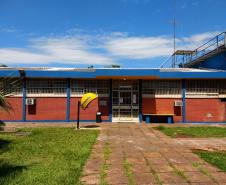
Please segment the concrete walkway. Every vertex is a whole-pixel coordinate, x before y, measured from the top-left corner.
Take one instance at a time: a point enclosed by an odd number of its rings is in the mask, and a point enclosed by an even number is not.
[[[94,146],[90,159],[88,160],[84,169],[84,174],[81,180],[86,184],[111,184],[115,185],[126,184],[135,184],[139,185],[150,184],[176,184],[180,185],[189,184],[211,185],[216,184],[226,184],[226,173],[220,171],[214,167],[200,159],[199,157],[192,153],[188,146],[183,143],[168,137],[150,127],[144,125],[140,126],[136,124],[117,123],[119,124],[101,124],[101,133],[98,138],[97,142]]]

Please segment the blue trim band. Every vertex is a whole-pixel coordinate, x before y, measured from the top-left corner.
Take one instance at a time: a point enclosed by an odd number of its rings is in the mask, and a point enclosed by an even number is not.
[[[22,121],[26,121],[26,78],[21,79],[23,80],[22,85],[23,83],[22,94],[23,94],[22,101]]]
[[[71,90],[70,83],[70,79],[67,79],[67,104],[66,117],[66,121],[69,122],[70,120],[70,102]]]
[[[186,123],[186,81],[184,80],[182,80],[182,106],[183,104],[182,109],[182,122],[185,123]]]

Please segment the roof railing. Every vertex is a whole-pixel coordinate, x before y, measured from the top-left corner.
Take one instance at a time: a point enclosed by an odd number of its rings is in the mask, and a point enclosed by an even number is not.
[[[223,32],[221,33],[210,40],[194,50],[193,51],[191,54],[185,56],[185,60],[180,62],[181,65],[187,64],[196,60],[200,59],[200,58],[205,56],[209,54],[214,51],[218,52],[221,47],[226,47],[226,32]]]
[[[175,67],[172,65],[174,62],[176,67],[182,67],[187,64],[194,62],[206,56],[212,52],[216,53],[220,51],[221,48],[226,48],[226,32],[223,32],[219,34],[205,43],[194,50],[188,51],[190,50],[179,50],[177,51],[172,55],[162,64],[161,64],[160,68],[164,68],[167,64],[169,68],[169,61],[170,63],[172,60],[172,64],[170,65],[170,67]]]

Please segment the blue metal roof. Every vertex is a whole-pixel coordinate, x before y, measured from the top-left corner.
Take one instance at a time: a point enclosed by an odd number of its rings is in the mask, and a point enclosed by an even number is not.
[[[99,68],[95,69],[77,68],[22,68],[24,69],[18,68],[0,68],[0,77],[20,77],[19,70],[24,70],[26,77],[31,78],[110,78],[135,78],[140,79],[145,78],[149,78],[172,79],[198,79],[196,78],[205,79],[211,79],[209,78],[218,79],[222,79],[222,78],[226,79],[226,71],[220,70],[206,70],[186,68],[173,68],[167,69],[151,68],[147,69],[143,68]]]

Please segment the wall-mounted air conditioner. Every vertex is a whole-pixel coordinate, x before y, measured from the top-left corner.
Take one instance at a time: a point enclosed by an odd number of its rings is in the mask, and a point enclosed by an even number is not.
[[[34,98],[30,98],[26,99],[26,105],[35,105],[36,102]]]
[[[175,107],[181,107],[183,105],[182,101],[175,101],[174,104]]]

